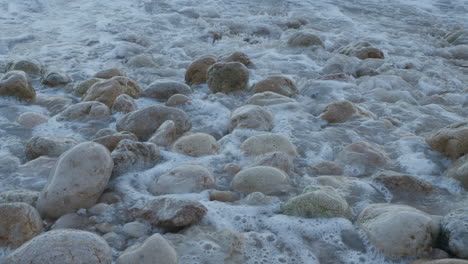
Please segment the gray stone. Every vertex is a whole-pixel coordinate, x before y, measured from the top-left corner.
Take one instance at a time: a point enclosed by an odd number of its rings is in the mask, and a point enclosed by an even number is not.
[[[6,203],[0,204],[0,247],[7,247],[16,248],[20,246],[37,235],[42,231],[42,220],[36,209],[27,203],[17,202],[13,203]]]
[[[16,122],[26,128],[32,128],[34,127],[48,122],[49,119],[50,118],[40,113],[32,112],[26,112],[24,113],[23,113],[17,117]]]
[[[104,104],[96,101],[92,101],[90,102],[83,102],[67,107],[64,111],[57,115],[56,120],[59,121],[67,121],[86,122],[91,120],[108,119],[111,115],[110,109]]]
[[[466,259],[468,260],[468,250],[467,252],[468,244],[468,208],[461,208],[450,213],[443,217],[441,223],[440,243],[445,250],[459,258]]]
[[[31,79],[29,77],[25,72],[21,71],[10,71],[1,77],[0,82],[0,96],[11,96],[30,101],[34,101],[36,97],[36,92],[32,85]]]
[[[180,138],[173,144],[172,149],[174,151],[188,156],[197,157],[207,155],[212,155],[218,152],[219,148],[220,148],[219,144],[214,137],[208,134],[202,133],[195,133],[184,136]]]
[[[250,129],[262,131],[270,131],[272,127],[273,117],[272,113],[260,106],[256,105],[245,105],[233,111],[230,118],[230,124],[229,128],[231,132],[236,129]]]
[[[113,151],[111,155],[113,159],[114,164],[113,175],[117,176],[133,170],[141,170],[150,168],[156,165],[157,161],[159,157],[159,150],[155,144],[151,143],[145,143],[134,141],[127,139],[122,139]]]
[[[266,134],[261,134],[250,137],[241,144],[241,150],[250,155],[256,156],[267,153],[272,152],[283,152],[289,154],[287,155],[296,156],[297,154],[296,147],[291,143],[287,137],[278,134],[268,133],[264,133]]]
[[[47,136],[36,136],[31,138],[26,145],[25,151],[26,155],[29,159],[34,159],[40,156],[58,157],[64,152],[70,149],[79,143],[78,141],[73,138],[69,137]]]
[[[143,91],[143,96],[158,99],[160,100],[167,99],[176,94],[189,94],[193,91],[191,89],[188,85],[175,81],[163,80],[159,80],[152,83]]]
[[[116,264],[154,264],[156,260],[158,264],[179,264],[177,253],[171,244],[159,234],[154,234],[143,242],[141,245],[132,247],[126,250],[117,260]]]
[[[113,103],[112,107],[111,109],[113,113],[119,112],[123,113],[127,113],[135,111],[138,109],[134,99],[130,96],[126,94],[122,94],[118,96],[117,96]]]
[[[49,71],[51,72],[47,72],[44,76],[45,76],[42,82],[43,84],[51,87],[55,87],[61,85],[65,85],[73,81],[71,79],[66,73],[58,71]]]
[[[319,37],[312,33],[306,32],[295,32],[288,40],[288,45],[292,47],[303,47],[318,46],[325,47],[322,41]]]
[[[270,195],[280,194],[286,192],[289,188],[289,179],[288,175],[284,172],[278,169],[273,167],[263,166],[257,166],[244,169],[237,173],[231,182],[231,186],[233,190],[241,192],[248,194],[254,192],[260,192],[264,194]]]
[[[252,90],[256,93],[269,92],[273,92],[285,96],[290,97],[299,92],[292,80],[283,76],[270,76],[256,83],[252,86]]]
[[[92,140],[94,142],[104,145],[108,150],[112,152],[122,140],[126,139],[134,141],[138,141],[138,138],[132,133],[124,131],[120,132],[115,131],[110,134],[100,136]]]

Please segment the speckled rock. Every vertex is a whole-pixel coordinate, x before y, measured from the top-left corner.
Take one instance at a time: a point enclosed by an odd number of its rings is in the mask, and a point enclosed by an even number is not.
[[[241,144],[241,150],[250,155],[256,156],[267,153],[272,152],[277,152],[277,151],[286,153],[289,155],[293,156],[297,155],[296,147],[291,143],[287,137],[278,134],[268,133],[264,133],[266,134],[261,134],[250,137]]]
[[[30,159],[34,159],[40,156],[45,155],[43,156],[58,157],[64,152],[70,149],[79,143],[78,141],[73,138],[69,137],[45,136],[35,136],[30,139],[26,145],[26,150],[25,148],[26,156]]]
[[[242,63],[238,62],[234,62],[224,63],[220,62],[212,65],[209,69],[206,76],[207,82],[209,87],[213,93],[221,92],[226,93],[237,91],[241,91],[246,90],[249,79],[249,71]]]
[[[158,80],[150,84],[143,92],[143,96],[162,100],[167,99],[176,94],[190,94],[192,91],[190,87],[186,84],[175,81],[166,80],[166,81],[162,80]]]
[[[114,164],[113,173],[114,176],[117,176],[132,170],[140,170],[150,168],[156,165],[157,161],[159,157],[159,150],[155,144],[151,143],[145,143],[134,141],[127,139],[122,139],[117,146],[113,151],[111,155],[113,159]]]
[[[257,167],[252,167],[241,170],[240,172],[236,174],[232,181],[231,186],[233,190],[241,192],[248,194],[254,192],[260,192],[264,194],[270,195],[279,194],[284,192],[288,190],[289,186],[289,179],[288,175],[284,172],[276,168],[267,166],[255,166]]]
[[[206,83],[206,77],[208,70],[211,66],[217,62],[217,58],[213,56],[208,55],[200,58],[192,62],[188,68],[185,74],[185,82],[189,85],[199,84]]]
[[[230,120],[229,130],[232,131],[236,129],[250,129],[262,131],[270,131],[272,127],[273,118],[273,114],[271,112],[260,106],[254,105],[246,105],[241,107],[234,110],[231,115]]]
[[[270,76],[256,83],[252,86],[252,90],[256,93],[260,93],[269,91],[274,92],[281,95],[290,97],[296,94],[298,90],[292,80],[283,76]]]
[[[32,85],[31,79],[29,77],[25,72],[21,71],[10,71],[1,77],[0,82],[0,96],[11,96],[30,101],[34,101],[36,97],[36,92]]]
[[[5,247],[16,248],[20,246],[37,235],[42,231],[42,220],[36,209],[27,203],[17,202],[13,203],[6,203],[0,204],[0,247]]]
[[[196,133],[192,134],[186,135],[180,138],[173,144],[172,149],[174,151],[188,156],[197,157],[207,155],[211,155],[216,154],[220,147],[219,144],[214,137],[208,134],[202,133]]]

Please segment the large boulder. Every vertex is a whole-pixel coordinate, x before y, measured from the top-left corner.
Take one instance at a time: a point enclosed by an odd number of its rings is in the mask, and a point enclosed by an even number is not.
[[[126,139],[134,141],[138,141],[138,138],[133,133],[124,131],[120,132],[114,131],[110,131],[110,133],[106,134],[99,135],[97,134],[95,139],[91,140],[94,142],[104,145],[108,150],[112,152],[122,140]]]
[[[444,249],[451,253],[459,258],[468,259],[468,207],[453,211],[442,218],[441,224],[440,237],[439,241],[443,249]]]
[[[244,169],[237,173],[231,182],[231,186],[233,190],[241,192],[248,194],[254,192],[260,192],[264,194],[271,195],[280,194],[286,192],[289,188],[289,176],[284,172],[276,168],[267,166],[257,166]]]
[[[272,152],[283,152],[289,154],[287,155],[296,156],[297,154],[296,147],[291,143],[287,137],[278,134],[268,133],[264,133],[266,134],[261,134],[250,137],[242,143],[241,147],[240,145],[241,150],[250,155],[256,156],[267,153]]]
[[[26,128],[32,128],[34,127],[48,122],[49,119],[50,118],[40,113],[32,112],[26,112],[24,113],[23,113],[17,117],[16,122]]]
[[[201,221],[207,212],[207,208],[200,203],[200,202],[188,200],[180,200],[172,198],[157,198],[149,202],[136,214],[140,217],[149,221],[152,225],[167,228],[179,228],[189,226],[197,223]]]
[[[111,113],[109,108],[105,104],[94,101],[89,102],[83,102],[67,107],[64,111],[57,115],[56,120],[59,121],[73,121],[84,122],[92,120],[106,119],[110,117]]]
[[[376,249],[382,252],[387,256],[392,258],[411,257],[418,256],[426,252],[430,249],[433,239],[432,235],[435,224],[431,216],[421,211],[411,207],[403,205],[385,204],[372,204],[362,211],[358,219],[359,224],[369,240]]]
[[[256,83],[252,86],[252,90],[256,93],[268,92],[273,92],[285,96],[290,97],[296,94],[298,90],[296,86],[291,79],[282,76],[270,76]]]
[[[171,120],[175,123],[177,134],[181,134],[189,130],[192,126],[191,121],[188,116],[184,111],[175,108],[162,106],[152,106],[133,112],[127,114],[118,121],[116,126],[118,131],[128,131],[133,133],[141,140],[146,140],[167,120]]]
[[[230,131],[232,131],[239,128],[244,129],[250,129],[262,131],[270,131],[272,127],[273,118],[273,114],[267,110],[260,106],[254,105],[245,105],[233,111],[230,118],[230,123],[229,127]]]
[[[449,167],[446,172],[446,175],[451,178],[453,178],[461,182],[465,189],[468,189],[468,155],[464,155],[464,156],[453,162]]]
[[[246,89],[249,79],[249,71],[242,63],[238,62],[234,62],[222,63],[220,62],[215,64],[210,67],[207,73],[207,82],[209,87],[214,94],[220,92],[227,93],[237,91],[242,91]]]
[[[93,233],[83,231],[68,229],[61,229],[47,232],[34,238],[19,248],[14,251],[4,259],[2,260],[2,264],[66,264],[112,264],[112,253],[111,249],[104,239]]]
[[[134,246],[126,250],[117,260],[116,264],[154,264],[156,260],[158,264],[179,264],[177,253],[171,244],[159,234],[154,234],[143,242],[141,245]]]
[[[435,150],[453,159],[457,159],[462,156],[468,153],[468,121],[464,121],[462,122],[454,123],[439,130],[434,133],[426,138],[427,143]]]
[[[14,203],[6,203],[0,204],[0,247],[7,247],[16,248],[37,235],[42,231],[42,220],[36,209],[27,203],[16,202]]]
[[[189,193],[200,192],[206,189],[210,189],[215,188],[216,179],[215,178],[210,170],[201,164],[184,164],[175,167],[160,176],[154,181],[150,187],[151,192],[156,195],[170,194]]]
[[[330,123],[338,123],[345,122],[359,117],[366,116],[370,116],[366,112],[361,109],[351,102],[349,101],[340,101],[328,105],[320,116],[320,118],[324,119]]]
[[[204,56],[192,62],[188,68],[185,74],[185,82],[189,85],[199,84],[206,83],[206,77],[208,70],[211,66],[217,62],[217,58],[212,56]]]
[[[208,134],[204,133],[195,133],[193,134],[185,135],[174,142],[172,149],[174,151],[188,156],[197,157],[207,155],[211,155],[217,153],[220,147],[219,144],[214,137]]]
[[[324,47],[324,45],[322,41],[319,37],[312,33],[306,32],[295,32],[288,40],[288,45],[292,47],[302,47],[319,46]]]
[[[113,173],[114,176],[120,175],[129,171],[134,170],[140,170],[147,169],[153,167],[156,163],[159,157],[159,150],[155,144],[151,143],[145,143],[134,141],[127,139],[122,139],[112,153],[111,155],[113,159],[114,164]]]
[[[11,96],[26,100],[34,101],[36,96],[36,92],[32,85],[31,79],[29,77],[25,72],[21,71],[10,71],[5,74],[0,80],[0,96]]]
[[[343,217],[345,218],[350,216],[350,209],[347,202],[334,188],[327,186],[312,185],[307,187],[301,195],[289,199],[282,207],[282,213],[293,216],[297,216],[307,218],[324,218]]]
[[[165,99],[169,99],[172,95],[179,94],[190,94],[192,91],[190,87],[186,84],[175,81],[165,81],[159,80],[152,83],[143,91],[143,96],[157,99],[161,100]]]
[[[95,204],[106,187],[111,175],[113,167],[113,161],[109,151],[103,146],[99,144],[91,142],[84,142],[74,147],[61,155],[55,166],[50,173],[47,184],[42,191],[37,202],[37,208],[43,218],[57,218],[65,214],[73,212],[81,208],[89,208]]]
[[[296,102],[295,100],[290,98],[286,96],[281,95],[274,92],[266,91],[267,92],[257,93],[255,94],[246,101],[246,104],[265,106],[279,104],[288,103],[292,103]]]
[[[79,142],[73,138],[69,137],[51,136],[35,136],[30,139],[26,145],[25,151],[26,155],[29,159],[34,159],[40,156],[58,157],[64,152],[68,150],[78,144]]]

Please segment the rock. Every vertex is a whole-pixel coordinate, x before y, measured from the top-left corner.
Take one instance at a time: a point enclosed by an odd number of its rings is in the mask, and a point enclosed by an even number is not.
[[[359,59],[352,57],[345,56],[345,55],[338,54],[327,60],[324,67],[323,66],[322,72],[325,74],[339,74],[343,73],[355,76],[358,67],[361,62]]]
[[[104,80],[97,78],[92,78],[90,79],[89,79],[76,83],[73,89],[74,93],[81,96],[85,94],[89,89],[91,87],[95,84]]]
[[[310,167],[315,175],[342,175],[343,173],[343,169],[337,164],[333,162],[325,161],[314,164]]]
[[[118,203],[118,202],[122,200],[122,198],[123,194],[115,192],[109,191],[111,192],[104,192],[99,199],[99,203],[112,204]]]
[[[270,76],[256,83],[252,86],[252,90],[256,93],[260,93],[270,91],[268,92],[273,92],[285,96],[290,97],[296,94],[298,90],[293,81],[283,76]]]
[[[189,156],[196,157],[207,155],[212,155],[217,153],[220,147],[219,144],[214,137],[208,134],[202,133],[195,133],[180,137],[173,145],[172,148],[173,151]]]
[[[131,67],[138,68],[151,68],[158,67],[157,63],[155,62],[154,61],[151,55],[145,54],[140,54],[135,56],[134,56],[127,61],[127,65]]]
[[[37,235],[42,231],[42,220],[36,209],[27,203],[18,202],[14,203],[6,203],[0,204],[0,247],[5,247],[16,248],[20,246]]]
[[[0,82],[0,96],[11,96],[26,100],[33,101],[36,96],[36,92],[32,85],[31,79],[29,77],[25,72],[21,71],[10,71],[1,77]]]
[[[78,141],[73,138],[69,137],[45,136],[35,136],[30,139],[26,145],[26,150],[25,148],[26,156],[30,159],[34,159],[40,156],[58,157],[64,152],[70,149],[79,143]]]
[[[100,202],[101,203],[99,203],[88,209],[88,212],[89,214],[94,216],[101,215],[110,207],[109,204]],[[100,198],[101,201],[102,197],[102,195]]]
[[[295,100],[285,96],[272,92],[266,91],[268,92],[257,93],[255,94],[246,101],[246,104],[250,104],[254,105],[265,106],[279,104],[288,103],[292,103],[296,102]]]
[[[320,116],[320,118],[324,119],[330,123],[338,123],[345,122],[359,117],[366,116],[370,116],[358,107],[352,103],[348,101],[340,101],[328,105]]]
[[[453,45],[468,45],[468,30],[465,30],[461,29],[459,30],[455,30],[448,33],[444,38],[447,42]]]
[[[40,95],[36,97],[35,104],[47,108],[47,110],[51,112],[52,115],[58,114],[68,107],[73,104],[73,100],[70,98],[59,96],[42,96]]]
[[[186,84],[174,81],[169,81],[159,80],[152,83],[143,91],[143,96],[158,99],[160,100],[167,99],[176,94],[190,94],[192,91],[190,87]]]
[[[308,24],[307,20],[306,20],[302,18],[294,18],[286,22],[286,27],[292,29],[298,29],[302,27],[303,26]]]
[[[162,106],[150,106],[146,108],[129,113],[124,116],[118,121],[116,126],[118,131],[129,131],[133,133],[141,140],[146,140],[167,120],[172,120],[176,126],[176,133],[181,134],[191,129],[191,122],[187,114],[183,111],[175,108]]]
[[[233,175],[238,173],[241,169],[240,165],[236,163],[229,163],[224,166],[223,171],[226,173],[231,174]]]
[[[89,264],[93,263],[108,264],[112,264],[112,253],[111,249],[103,239],[97,235],[90,232],[66,229],[55,230],[44,233],[34,238],[19,248],[14,251],[4,259],[2,263],[29,264]]]
[[[123,113],[127,113],[132,112],[137,110],[137,106],[134,99],[130,96],[126,94],[122,94],[118,96],[117,96],[113,103],[112,107],[111,109],[113,113],[119,112]]]
[[[165,147],[171,145],[176,139],[177,134],[176,133],[176,127],[175,123],[171,120],[165,120],[161,125],[151,137],[148,141],[149,142],[155,144],[159,146],[163,146]]]
[[[307,32],[296,32],[289,38],[287,44],[292,47],[303,47],[320,46],[324,48],[325,47],[322,41],[319,37],[314,34]]]
[[[380,67],[384,64],[385,60],[381,59],[367,59],[363,61],[362,61],[358,67],[356,71],[356,75],[357,77],[368,76],[374,76],[379,74],[378,69]]]
[[[100,223],[95,226],[97,230],[103,234],[111,233],[114,229],[115,231],[116,226],[107,222],[103,222],[105,223]]]
[[[26,203],[34,207],[36,206],[36,203],[40,193],[36,191],[27,190],[23,189],[20,189],[16,190],[12,190],[4,191],[0,193],[0,204],[5,203]]]
[[[11,173],[17,170],[19,167],[21,163],[19,159],[15,156],[11,155],[3,155],[1,156],[0,157],[0,171],[3,173]]]
[[[464,155],[450,165],[446,172],[447,177],[453,178],[459,181],[463,185],[465,189],[468,189],[468,155]]]
[[[197,193],[207,189],[215,188],[216,184],[216,180],[211,171],[201,164],[184,164],[175,167],[163,174],[152,183],[149,190],[156,195],[188,193]]]
[[[25,112],[18,116],[16,120],[17,123],[26,128],[32,128],[34,127],[48,122],[49,119],[50,118],[40,113],[32,112]]]
[[[207,82],[209,87],[213,93],[221,92],[226,93],[245,90],[249,80],[249,71],[242,63],[238,62],[231,62],[225,63],[219,62],[214,64],[209,68],[206,76]]]
[[[51,87],[55,87],[61,85],[65,85],[73,81],[71,79],[66,73],[58,71],[49,71],[51,72],[47,72],[44,76],[45,76],[42,82],[43,84],[48,86]]]
[[[247,67],[249,67],[253,66],[253,64],[247,54],[237,51],[228,55],[222,56],[219,60],[219,62],[239,62],[243,64]]]
[[[120,251],[123,251],[125,248],[126,243],[125,238],[123,235],[120,235],[114,232],[109,232],[102,236],[102,237],[111,247],[116,249]]]
[[[95,78],[108,79],[112,78],[116,76],[124,76],[123,72],[119,69],[115,68],[112,68],[104,70],[97,72],[94,76]]]
[[[239,196],[237,193],[229,191],[222,191],[214,190],[210,192],[210,201],[230,202],[234,202],[238,200],[239,200]]]
[[[373,179],[383,184],[387,188],[392,191],[402,192],[417,193],[427,194],[433,191],[433,186],[429,183],[416,177],[392,171],[381,171],[374,175]]]
[[[264,194],[260,192],[254,192],[249,194],[243,199],[238,202],[239,204],[243,204],[251,206],[268,206],[281,204],[281,201],[278,197],[274,196],[269,196]]]
[[[139,238],[144,236],[148,233],[149,229],[146,225],[140,222],[135,221],[135,222],[126,223],[123,227],[122,229],[123,233],[129,237],[134,238]]]
[[[140,97],[142,92],[142,90],[140,86],[133,80],[129,78],[122,76],[116,76],[111,78],[111,80],[115,80],[118,81],[123,90],[123,94],[124,93],[136,99]]]
[[[59,229],[79,229],[84,230],[89,229],[92,224],[92,223],[88,217],[76,214],[77,213],[69,213],[71,214],[66,214],[57,219],[57,220],[51,228],[52,230]]]
[[[260,106],[254,105],[245,105],[233,111],[230,118],[230,122],[229,129],[231,132],[236,129],[250,129],[262,131],[270,131],[272,127],[273,117],[272,113]]]
[[[144,241],[144,243],[138,246],[127,249],[117,260],[116,264],[154,264],[156,259],[158,264],[179,264],[177,253],[170,243],[159,234],[155,234],[150,237]]]
[[[439,242],[443,248],[456,257],[468,260],[468,234],[467,230],[468,222],[468,206],[454,211],[448,214],[442,218]]]
[[[296,216],[307,218],[326,218],[341,217],[346,218],[350,216],[350,209],[348,204],[334,188],[326,186],[311,185],[304,190],[303,194],[289,199],[282,207],[282,213],[287,215]]]
[[[291,172],[293,168],[293,162],[291,156],[283,152],[270,152],[256,157],[251,166],[269,166],[277,168],[287,173]]]
[[[74,147],[61,155],[50,175],[47,184],[42,191],[37,202],[37,208],[43,218],[57,218],[65,214],[73,212],[81,208],[89,208],[95,204],[106,187],[111,175],[113,167],[113,163],[112,158],[108,150],[103,146],[99,144],[90,142],[84,142]]]
[[[342,151],[338,153],[337,157],[337,161],[343,164],[353,167],[359,167],[362,173],[368,169],[374,169],[372,168],[382,167],[390,160],[382,148],[378,145],[363,141],[358,141],[360,142],[355,142],[345,147]]]
[[[289,178],[287,174],[277,168],[265,166],[255,166],[257,167],[252,167],[241,170],[240,172],[236,174],[231,183],[232,189],[236,191],[241,192],[248,194],[254,192],[260,192],[267,195],[273,195],[282,193],[286,191],[289,187]]]
[[[119,95],[124,94],[124,89],[119,82],[114,79],[110,79],[105,81],[99,82],[91,86],[83,96],[82,100],[83,102],[90,101],[97,101],[105,104],[110,108],[112,107],[115,100]]]
[[[138,141],[138,138],[132,133],[124,131],[120,132],[115,131],[108,135],[104,135],[92,140],[94,142],[104,145],[108,150],[112,152],[117,146],[119,142],[125,139],[133,141]]]
[[[149,143],[145,143],[134,141],[128,139],[124,139],[119,142],[117,146],[114,150],[111,155],[113,159],[114,164],[113,175],[115,176],[120,175],[133,170],[141,170],[150,168],[156,165],[157,161],[159,157],[159,150],[155,144]]]
[[[153,225],[156,226],[168,228],[177,228],[189,226],[200,222],[207,212],[207,208],[197,201],[185,200],[179,200],[172,198],[158,198],[149,202],[145,207],[141,209],[139,216],[148,221]]]
[[[431,135],[426,138],[426,140],[430,147],[439,152],[449,157],[454,160],[459,158],[468,153],[468,121],[464,121],[462,122],[454,123],[443,128],[437,131]]]
[[[206,83],[206,77],[208,70],[211,66],[217,62],[217,58],[209,55],[200,58],[192,62],[188,68],[185,74],[185,82],[189,85],[191,86],[195,84],[199,84]]]
[[[353,42],[337,50],[337,53],[344,54],[344,55],[356,57],[363,60],[366,59],[370,58],[379,59],[384,59],[384,56],[383,52],[378,49],[373,47],[370,43],[366,42]]]
[[[172,107],[179,105],[185,104],[186,103],[190,101],[190,99],[188,96],[181,94],[174,94],[169,98],[165,104],[165,106]]]
[[[64,111],[57,115],[56,120],[59,121],[67,121],[86,122],[92,120],[96,120],[109,118],[111,114],[110,110],[105,104],[94,101],[89,102],[84,102],[69,106]]]
[[[9,63],[8,63],[7,67],[7,71],[23,71],[30,76],[40,76],[42,73],[42,66],[39,62],[28,60],[16,60]]]
[[[382,252],[387,256],[392,258],[411,257],[418,256],[429,251],[433,239],[432,237],[433,221],[430,215],[411,207],[403,205],[385,204],[373,204],[369,206],[359,215],[358,222],[369,240],[376,249]]]
[[[278,134],[268,133],[253,136],[244,141],[240,147],[242,151],[243,151],[250,155],[256,156],[267,153],[272,152],[283,152],[289,155],[293,156],[297,156],[296,148],[289,140],[287,137]]]

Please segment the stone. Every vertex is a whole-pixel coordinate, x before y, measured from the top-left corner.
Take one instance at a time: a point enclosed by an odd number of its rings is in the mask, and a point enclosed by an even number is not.
[[[50,118],[40,113],[32,112],[25,112],[18,116],[16,120],[17,123],[26,128],[32,128],[34,127],[48,122],[49,119]]]
[[[253,64],[247,54],[237,51],[230,54],[222,56],[219,60],[221,62],[239,62],[243,64],[247,67],[252,67],[253,65]]]
[[[275,104],[293,103],[297,101],[286,96],[285,96],[272,92],[266,91],[268,92],[257,93],[255,94],[246,101],[246,104],[257,105],[262,106],[277,105]]]
[[[343,173],[343,169],[337,164],[333,162],[328,161],[324,161],[315,164],[310,167],[315,175],[342,175]]]
[[[138,108],[136,104],[134,99],[130,96],[126,94],[122,94],[118,96],[117,96],[113,103],[111,110],[114,113],[120,112],[121,113],[129,113],[137,110]]]
[[[403,205],[385,204],[372,204],[362,211],[358,218],[358,222],[360,226],[373,246],[390,258],[415,257],[429,251],[433,241],[432,232],[434,223],[432,218],[427,214],[421,211],[411,207]]]
[[[252,163],[251,166],[269,166],[277,168],[287,173],[291,172],[293,169],[293,160],[291,156],[283,152],[270,152],[265,154],[257,156]]]
[[[159,80],[150,84],[143,92],[143,96],[157,99],[161,100],[168,99],[172,96],[176,94],[182,94],[186,95],[192,92],[191,88],[187,85],[183,83],[175,81],[165,80]]]
[[[287,137],[277,134],[269,133],[265,133],[249,137],[248,139],[244,141],[240,147],[240,149],[249,155],[257,156],[263,154],[271,152],[283,152],[291,156],[296,156],[297,154],[296,147],[291,143]]]
[[[185,74],[185,82],[190,86],[198,84],[206,83],[207,79],[206,75],[207,75],[208,70],[211,66],[217,62],[217,58],[216,57],[207,55],[207,56],[202,57],[192,62],[189,66]]]
[[[234,202],[238,200],[240,198],[238,194],[234,192],[228,191],[224,191],[214,190],[210,192],[210,198],[209,196],[210,201],[230,202]]]
[[[20,246],[37,235],[42,231],[42,220],[36,209],[27,203],[17,202],[13,203],[4,203],[0,204],[0,247],[5,247],[16,248]]]
[[[57,115],[56,120],[59,121],[65,121],[86,122],[91,120],[95,120],[106,119],[110,117],[111,113],[109,107],[102,103],[94,101],[89,102],[83,102],[72,105],[66,108],[64,111]]]
[[[357,77],[368,76],[374,76],[379,74],[378,69],[384,64],[385,60],[381,59],[367,59],[362,61],[356,70],[356,75]]]
[[[428,143],[430,147],[439,152],[449,157],[453,160],[457,159],[468,153],[468,121],[464,121],[451,124],[435,132],[426,138],[426,142]]]
[[[338,54],[336,54],[331,58],[327,60],[323,68],[322,67],[322,72],[325,74],[342,74],[340,73],[348,74],[354,76],[356,75],[356,72],[361,62],[360,60],[354,57],[349,57],[344,55]]]
[[[170,145],[175,141],[177,136],[175,123],[171,120],[165,120],[161,125],[151,137],[148,141],[149,142],[157,145],[166,147]]]
[[[140,86],[133,80],[127,77],[123,76],[116,76],[111,78],[111,80],[114,80],[118,82],[122,88],[124,93],[136,99],[140,97],[142,92],[142,90]]]
[[[439,242],[443,249],[447,250],[450,253],[459,258],[468,260],[468,234],[467,230],[468,222],[468,207],[464,207],[451,212],[442,218]]]
[[[234,175],[238,173],[241,169],[241,166],[239,164],[235,163],[229,163],[224,166],[223,171],[226,173]]]
[[[208,134],[204,133],[195,133],[187,135],[181,137],[173,143],[172,150],[175,152],[194,157],[198,157],[208,155],[212,155],[217,153],[220,147],[219,143],[218,143],[214,137]]]
[[[236,191],[241,192],[248,194],[254,192],[260,192],[267,195],[272,195],[279,194],[283,193],[288,190],[289,186],[289,176],[284,172],[276,168],[267,166],[255,166],[257,167],[252,167],[241,170],[240,172],[236,174],[231,183],[231,188]]]
[[[325,47],[322,41],[319,37],[312,33],[306,32],[297,32],[290,36],[288,40],[287,44],[292,47],[303,47],[320,46],[324,48]]]
[[[42,83],[50,87],[55,87],[61,85],[65,85],[73,81],[71,79],[65,72],[57,71],[50,71],[45,74]]]
[[[238,91],[242,91],[246,89],[249,79],[249,71],[242,63],[238,62],[231,62],[225,63],[219,62],[212,65],[208,70],[206,77],[208,85],[212,92],[216,93],[220,92],[227,93]]]
[[[21,99],[30,101],[34,101],[36,97],[36,92],[32,85],[31,79],[29,77],[25,72],[21,71],[10,71],[1,77],[0,82],[0,96],[12,96]]]
[[[353,119],[364,116],[369,116],[364,111],[349,101],[340,101],[328,105],[324,110],[320,117],[330,123],[340,123],[352,120]]]
[[[138,141],[138,138],[133,133],[124,131],[120,132],[115,131],[111,133],[113,134],[104,135],[96,138],[91,141],[104,145],[108,150],[112,152],[122,140],[127,139],[133,141]]]
[[[177,255],[177,253],[171,244],[159,234],[154,234],[143,242],[143,244],[127,249],[117,260],[116,264],[154,264],[156,259],[158,264],[178,264],[179,262]]]
[[[109,204],[101,202],[88,209],[88,213],[91,215],[97,216],[98,215],[102,215],[106,210],[110,208]],[[101,195],[100,199],[100,201],[102,197]]]
[[[463,185],[465,189],[468,189],[468,155],[464,155],[452,163],[449,167],[446,172],[447,177],[452,178],[457,180]]]
[[[124,250],[125,248],[126,243],[125,238],[123,235],[118,234],[114,232],[109,232],[102,236],[102,237],[111,247],[116,249],[120,251]]]
[[[40,193],[41,192],[23,189],[18,189],[16,190],[12,190],[4,191],[0,193],[0,204],[5,203],[16,203],[20,202],[22,203],[26,203],[34,207],[36,206],[36,203]]]
[[[382,171],[375,174],[373,178],[374,180],[383,184],[387,188],[392,191],[401,192],[415,193],[422,194],[427,194],[433,191],[434,187],[429,183],[425,181],[414,176],[386,170],[387,171]]]
[[[89,264],[93,263],[108,264],[112,264],[112,253],[111,249],[104,239],[93,233],[84,231],[65,229],[60,229],[47,232],[40,235],[27,242],[22,246],[11,253],[7,257],[2,260],[2,264],[12,263],[19,264]]]
[[[92,225],[92,223],[88,217],[74,213],[69,213],[71,214],[66,214],[57,219],[57,221],[53,224],[51,228],[52,230],[59,229],[77,229],[84,230],[89,229]]]
[[[10,173],[14,172],[18,169],[21,164],[21,162],[19,158],[15,156],[11,155],[4,155],[0,156],[0,171],[4,173]]]
[[[370,58],[379,59],[384,59],[384,55],[382,51],[378,49],[373,47],[370,43],[366,42],[354,42],[342,47],[337,50],[337,53],[344,54],[344,55],[356,57],[363,60],[366,59]]]
[[[139,213],[139,217],[140,217],[148,221],[155,226],[167,228],[179,228],[188,226],[199,223],[207,213],[207,208],[197,201],[185,200],[180,200],[172,198],[157,198],[149,202],[144,206]]]
[[[36,97],[35,104],[47,108],[47,110],[51,112],[51,115],[55,115],[61,112],[73,104],[73,100],[70,98],[59,96],[46,96],[40,95]]]
[[[186,103],[190,101],[190,99],[188,96],[181,94],[174,94],[166,101],[165,106],[172,107],[179,105],[185,104]]]
[[[30,76],[39,76],[41,75],[43,70],[42,66],[39,62],[30,60],[14,60],[16,61],[11,61],[7,66],[7,71],[23,71]]]
[[[156,105],[158,106],[150,106],[146,108],[129,113],[119,119],[116,126],[118,131],[128,131],[133,133],[141,140],[146,140],[167,120],[172,120],[176,126],[176,133],[181,134],[191,129],[192,125],[188,115],[183,111],[175,108],[162,106]]]
[[[350,144],[345,147],[342,151],[338,153],[336,160],[341,163],[349,166],[360,167],[364,171],[375,168],[382,167],[387,164],[389,160],[388,156],[382,148],[378,145],[371,143],[363,141],[359,141]]]
[[[252,87],[253,93],[273,92],[285,96],[290,97],[298,93],[298,89],[291,79],[281,76],[270,76],[256,83]]]
[[[124,89],[119,82],[114,79],[104,81],[96,83],[89,88],[83,96],[82,99],[83,102],[90,101],[97,101],[105,104],[110,108],[112,107],[115,100],[119,95],[124,94]]]
[[[215,188],[216,184],[216,180],[211,171],[206,167],[200,164],[184,164],[175,167],[160,176],[151,184],[150,189],[151,192],[156,195],[190,193],[197,193],[207,189]]]
[[[241,107],[234,110],[231,115],[229,129],[231,132],[236,129],[251,129],[261,131],[269,131],[272,129],[273,115],[272,113],[260,106],[254,105],[246,105]]]
[[[92,78],[90,79],[84,80],[76,83],[74,86],[73,90],[75,94],[82,96],[83,95],[95,84],[104,80],[100,79],[101,78]]]
[[[114,166],[113,171],[113,175],[116,176],[123,174],[130,171],[147,169],[155,166],[160,155],[159,150],[155,144],[151,143],[145,143],[134,141],[127,139],[123,139],[118,143],[117,147],[113,150],[111,155],[113,160]]]
[[[51,172],[47,183],[40,195],[37,204],[37,208],[43,218],[57,218],[68,213],[74,212],[82,208],[89,208],[95,204],[106,187],[111,175],[113,167],[113,161],[109,151],[103,146],[99,144],[91,142],[85,142],[75,146],[61,155]]]
[[[334,188],[327,186],[312,185],[307,187],[301,195],[292,198],[283,204],[281,208],[283,214],[308,218],[328,218],[339,217],[346,218],[350,216],[350,209],[347,202]]]
[[[129,237],[134,238],[139,238],[144,236],[148,233],[149,229],[146,225],[140,222],[135,221],[135,222],[126,223],[122,228],[123,233]]]
[[[254,192],[249,194],[244,198],[237,203],[242,204],[243,204],[251,206],[268,206],[281,204],[281,200],[278,198],[279,197],[266,195],[260,192]]]
[[[145,54],[140,54],[130,58],[127,62],[127,65],[131,66],[129,67],[140,68],[151,68],[158,67],[157,63],[154,60],[151,55]]]
[[[109,68],[111,69],[107,69],[97,72],[94,76],[95,78],[108,79],[112,78],[116,76],[124,76],[123,72],[119,69],[115,68]]]
[[[25,150],[26,155],[29,159],[33,159],[37,158],[41,156],[58,157],[64,152],[70,149],[79,143],[78,141],[73,138],[69,137],[49,136],[34,136],[27,142]]]

